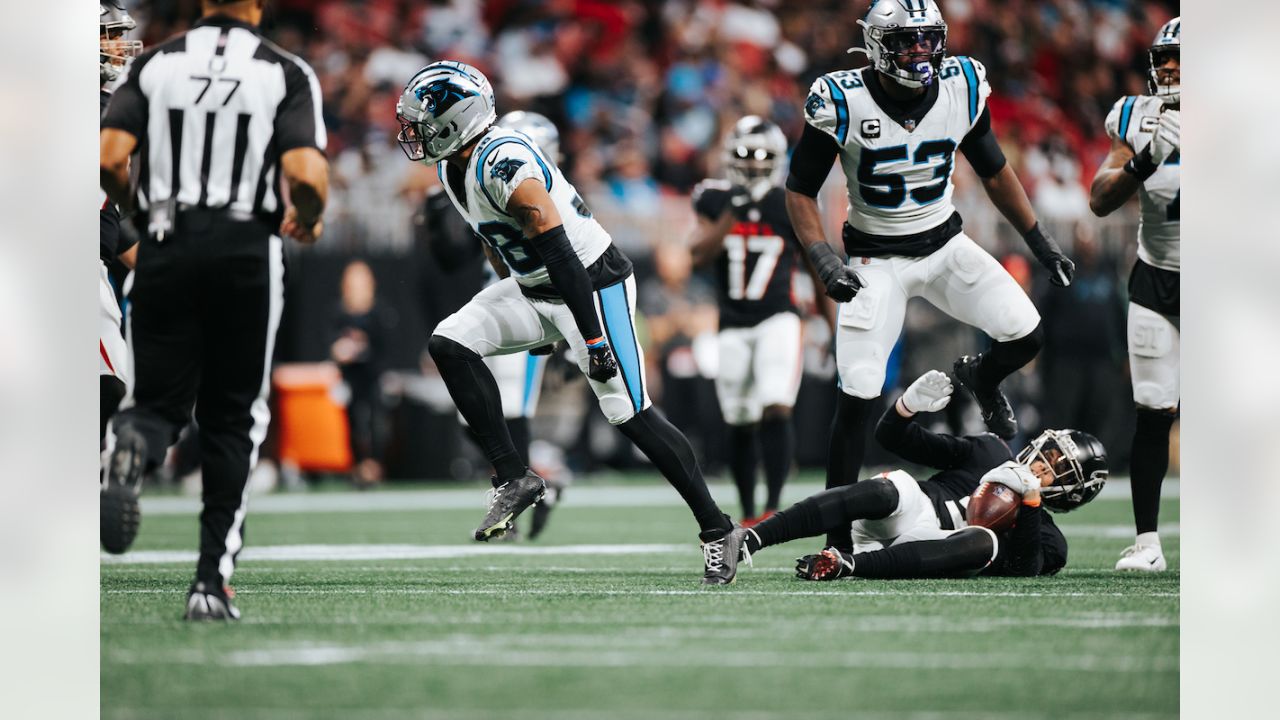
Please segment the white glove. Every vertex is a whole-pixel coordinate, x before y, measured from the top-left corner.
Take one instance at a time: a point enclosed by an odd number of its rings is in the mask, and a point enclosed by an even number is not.
[[[1151,145],[1151,156],[1153,161],[1157,166],[1161,165],[1175,152],[1180,150],[1180,110],[1167,110],[1161,114]]]
[[[1015,461],[1008,461],[987,472],[981,479],[982,483],[990,482],[1005,485],[1021,495],[1025,495],[1032,491],[1040,489],[1040,482],[1036,475],[1027,467]]]
[[[931,370],[922,375],[913,382],[902,395],[901,400],[902,405],[909,413],[934,412],[944,409],[949,403],[953,390],[952,382],[948,375],[938,370]]]

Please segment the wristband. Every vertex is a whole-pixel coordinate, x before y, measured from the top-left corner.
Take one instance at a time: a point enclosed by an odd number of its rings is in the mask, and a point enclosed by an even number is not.
[[[1145,182],[1149,178],[1158,170],[1158,166],[1154,162],[1151,157],[1151,149],[1149,144],[1143,151],[1134,155],[1123,167],[1123,171],[1133,176],[1141,182]]]
[[[605,345],[606,343],[605,338],[602,336],[586,341],[586,346],[589,348],[594,349]]]
[[[1041,498],[1038,493],[1034,499],[1024,499],[1022,503],[1024,506],[1036,508],[1040,507],[1042,503]]]

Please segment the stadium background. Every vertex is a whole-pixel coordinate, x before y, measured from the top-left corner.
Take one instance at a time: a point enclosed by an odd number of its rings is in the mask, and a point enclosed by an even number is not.
[[[685,242],[694,224],[688,196],[695,182],[720,173],[720,139],[738,117],[751,112],[774,119],[793,143],[801,130],[800,104],[809,83],[821,73],[866,63],[845,49],[859,44],[866,2],[505,0],[274,0],[264,25],[276,42],[308,59],[320,75],[334,181],[325,237],[313,248],[291,247],[289,295],[277,349],[277,417],[267,455],[280,450],[280,421],[295,422],[287,407],[298,377],[327,384],[328,395],[343,396],[333,369],[295,363],[331,363],[341,318],[342,276],[353,259],[367,262],[376,280],[373,356],[352,382],[368,378],[374,403],[368,418],[374,456],[386,478],[476,478],[488,473],[475,451],[463,439],[447,394],[423,348],[433,325],[468,299],[479,275],[443,274],[430,259],[422,200],[437,182],[433,169],[406,161],[395,142],[394,103],[405,80],[429,61],[447,58],[473,63],[489,75],[497,91],[499,113],[525,108],[548,115],[562,131],[563,168],[604,226],[636,263],[653,399],[689,434],[713,474],[723,460],[722,428],[710,378],[714,376],[715,305],[709,277],[690,269]],[[1136,203],[1100,221],[1087,210],[1087,185],[1109,146],[1102,120],[1119,96],[1145,93],[1146,48],[1158,27],[1178,11],[1172,2],[942,0],[950,54],[972,55],[986,64],[993,89],[990,109],[1003,149],[1026,186],[1039,215],[1077,263],[1078,279],[1068,291],[1050,290],[1046,277],[986,198],[966,162],[956,164],[956,202],[970,235],[994,253],[1035,299],[1045,319],[1046,347],[1036,362],[1005,382],[1026,433],[1048,426],[1086,427],[1109,448],[1114,472],[1126,470],[1132,415],[1124,339],[1125,280],[1136,249]],[[637,457],[599,416],[584,383],[552,369],[533,429],[573,470],[635,466]],[[925,369],[948,368],[955,357],[982,347],[982,336],[917,300],[910,308],[900,348],[893,354],[885,398]],[[822,320],[808,322],[805,380],[796,414],[801,465],[823,464],[834,370]],[[128,3],[147,47],[187,27],[199,14],[199,1],[147,2]],[[844,214],[843,183],[836,168],[822,196],[832,239]],[[977,411],[961,402],[944,419],[953,431],[979,431]]]

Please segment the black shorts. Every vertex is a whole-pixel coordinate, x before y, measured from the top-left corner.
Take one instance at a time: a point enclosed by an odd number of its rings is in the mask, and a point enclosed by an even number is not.
[[[1128,290],[1130,301],[1166,316],[1177,318],[1180,314],[1180,273],[1155,267],[1137,259],[1129,279]]]

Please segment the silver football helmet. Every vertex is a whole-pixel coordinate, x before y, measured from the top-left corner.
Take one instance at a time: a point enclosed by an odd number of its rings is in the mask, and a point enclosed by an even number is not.
[[[1052,471],[1054,478],[1051,484],[1041,488],[1040,493],[1044,506],[1053,512],[1069,512],[1089,502],[1100,493],[1108,477],[1108,470],[1106,454],[1101,442],[1091,435],[1082,431],[1066,429],[1061,430],[1047,429],[1017,455],[1018,462],[1029,467],[1037,460],[1045,463]]]
[[[500,127],[522,133],[527,136],[537,144],[545,154],[558,164],[561,160],[558,129],[549,119],[538,113],[526,111],[514,111],[504,115],[498,119],[496,124]]]
[[[494,122],[496,115],[494,92],[488,79],[476,67],[456,61],[439,61],[426,66],[416,73],[406,85],[396,105],[396,114],[401,127],[397,139],[409,159],[430,164],[435,164],[453,154],[486,131]]]
[[[848,52],[864,52],[874,68],[900,84],[909,87],[926,87],[934,81],[945,55],[947,28],[935,0],[875,0],[864,18],[857,21],[863,27],[865,48],[851,48]],[[918,59],[923,54],[926,59]]]
[[[100,3],[100,85],[117,79],[128,60],[139,55],[143,46],[141,41],[125,39],[125,35],[136,28],[136,23],[118,0],[106,0]]]
[[[1163,25],[1149,49],[1149,83],[1152,94],[1160,98],[1164,105],[1176,105],[1180,103],[1180,70],[1174,78],[1165,77],[1163,83],[1159,69],[1170,57],[1180,62],[1180,15]]]
[[[748,115],[738,121],[724,141],[723,148],[726,176],[731,183],[746,187],[757,200],[780,181],[783,162],[787,149],[786,139],[780,128],[772,122],[755,115]]]

